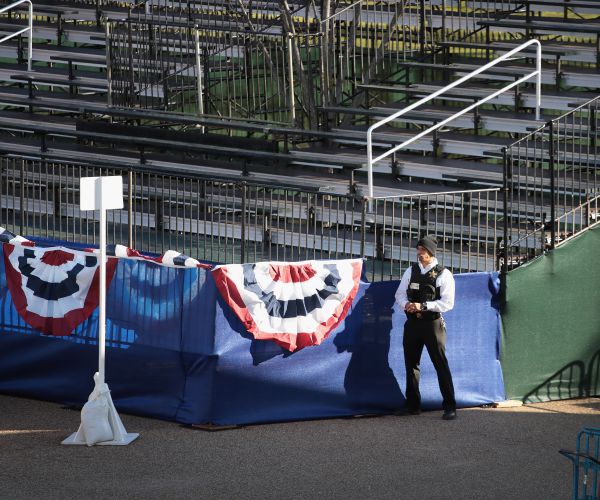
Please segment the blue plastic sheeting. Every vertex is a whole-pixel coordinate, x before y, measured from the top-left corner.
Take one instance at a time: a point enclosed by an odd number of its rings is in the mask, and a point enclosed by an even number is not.
[[[347,319],[321,344],[290,354],[272,342],[253,340],[218,294],[210,272],[200,269],[174,269],[139,261],[121,260],[107,296],[107,350],[106,377],[118,411],[188,423],[239,424],[387,412],[404,407],[404,368],[402,352],[402,328],[405,314],[394,309],[393,298],[398,282],[362,283]],[[0,392],[82,406],[93,387],[92,375],[97,369],[97,311],[68,337],[46,337],[31,329],[16,313],[7,289],[3,262],[0,258]],[[505,399],[499,356],[498,280],[496,274],[480,273],[456,276],[457,306],[446,317],[448,328],[448,358],[453,372],[459,406],[471,406]],[[441,408],[441,400],[434,371],[425,352],[422,365],[422,397],[425,408]]]
[[[290,355],[273,343],[256,341],[246,334],[232,312],[219,300],[216,317],[215,352],[220,358],[213,383],[213,422],[221,424],[257,422],[387,412],[404,407],[405,370],[403,359],[402,339],[405,314],[394,306],[394,297],[399,281],[372,284],[362,283],[352,309],[343,324],[318,347],[307,348]],[[453,374],[458,407],[479,405],[505,399],[500,361],[500,329],[498,307],[498,279],[496,274],[478,273],[456,276],[457,302],[455,309],[445,315],[448,331],[447,354]],[[422,404],[425,409],[440,409],[442,401],[435,372],[427,354],[423,353],[421,379]]]

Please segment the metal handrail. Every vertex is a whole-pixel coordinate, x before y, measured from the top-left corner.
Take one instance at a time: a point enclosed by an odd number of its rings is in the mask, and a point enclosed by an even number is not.
[[[496,192],[500,191],[500,188],[488,188],[484,189],[462,190],[427,193],[420,192],[405,194],[388,196],[370,197],[366,196],[365,198],[368,200],[391,200],[399,198],[412,197],[412,198],[419,197],[430,197],[433,195],[451,195],[462,194],[477,193],[492,192]]]
[[[340,15],[341,13],[345,12],[363,1],[364,0],[358,0],[356,1],[350,5],[338,11],[324,19],[320,20],[320,23],[323,24],[327,22],[333,18]]]
[[[368,187],[368,197],[373,199],[373,164],[385,158],[419,139],[425,135],[444,126],[451,121],[474,109],[480,105],[490,100],[520,84],[536,75],[536,120],[540,120],[541,94],[541,43],[535,39],[531,39],[487,64],[429,95],[370,126],[367,132]],[[372,144],[372,137],[373,131],[385,124],[396,119],[423,104],[437,98],[447,91],[454,88],[475,76],[485,71],[501,62],[510,58],[527,47],[534,44],[537,46],[536,57],[536,70],[522,77],[508,85],[432,126],[373,159]]]
[[[563,219],[566,219],[570,216],[575,215],[579,212],[583,211],[587,208],[588,210],[594,205],[598,206],[600,202],[600,194],[588,200],[584,203],[577,207],[569,211],[558,217],[557,216],[556,222],[559,227]],[[580,230],[565,238],[559,242],[556,242],[555,246],[557,247],[572,239],[582,233],[588,230],[600,226],[600,220],[597,221],[586,226],[581,228]]]
[[[6,36],[0,39],[0,43],[20,35],[28,31],[29,31],[28,44],[28,71],[32,71],[32,55],[33,23],[33,8],[31,0],[19,0],[11,4],[0,9],[0,14],[1,14],[23,3],[29,3],[29,24],[27,28],[24,28],[12,34]]]

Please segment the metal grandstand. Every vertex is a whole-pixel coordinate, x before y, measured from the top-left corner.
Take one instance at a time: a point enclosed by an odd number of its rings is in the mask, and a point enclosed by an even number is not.
[[[80,176],[123,175],[127,208],[110,216],[111,241],[155,253],[173,248],[197,258],[221,262],[365,257],[371,279],[396,279],[414,255],[415,240],[425,232],[439,235],[442,263],[456,271],[507,270],[518,266],[600,221],[598,114],[600,90],[600,6],[593,0],[430,0],[288,1],[222,0],[129,2],[35,0],[31,17],[26,2],[0,13],[0,37],[24,29],[18,38],[0,42],[0,224],[21,234],[92,244],[96,242],[98,221],[91,214],[79,214],[78,184]],[[405,142],[408,145],[373,166],[373,196],[367,197],[367,129],[395,113],[399,116],[371,134],[374,157]],[[540,117],[534,80],[517,83],[535,67],[536,48],[529,45],[516,55],[513,49],[534,38],[542,44]],[[485,66],[490,68],[453,89],[453,83]],[[475,103],[506,86],[513,88],[476,107]],[[428,104],[412,109],[411,105],[432,94]],[[488,63],[509,52],[514,55],[492,66]],[[410,139],[429,128],[433,131],[416,140]],[[33,36],[26,30],[33,16]]]

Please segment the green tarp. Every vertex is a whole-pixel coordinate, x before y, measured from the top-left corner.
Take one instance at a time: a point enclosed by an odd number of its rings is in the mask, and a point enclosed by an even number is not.
[[[600,394],[599,368],[600,364],[600,227],[587,231],[560,247],[526,265],[509,272],[507,277],[506,302],[502,317],[503,325],[503,345],[501,358],[507,398],[532,402]]]

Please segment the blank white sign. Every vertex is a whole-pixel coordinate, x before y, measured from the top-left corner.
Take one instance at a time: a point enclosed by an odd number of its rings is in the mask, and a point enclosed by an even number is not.
[[[123,200],[123,184],[121,176],[104,176],[102,177],[86,177],[80,179],[80,207],[81,211],[92,210],[122,209],[124,205]]]

